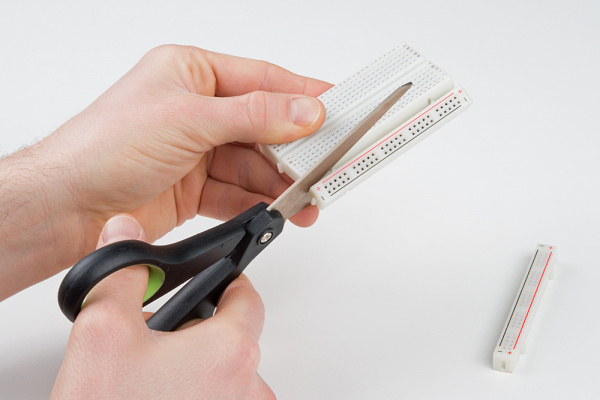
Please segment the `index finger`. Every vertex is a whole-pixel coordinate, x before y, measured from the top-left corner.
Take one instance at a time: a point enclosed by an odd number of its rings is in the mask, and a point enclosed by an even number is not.
[[[255,340],[258,340],[262,331],[265,315],[264,306],[260,296],[246,276],[243,273],[230,284],[223,293],[218,303],[215,315],[204,323],[221,323],[226,324],[247,335]]]
[[[333,86],[329,83],[295,74],[281,67],[267,62],[211,52],[207,52],[206,56],[212,68],[216,81],[215,95],[222,97],[237,96],[256,91],[267,91],[280,93],[303,94],[308,96],[317,97]]]

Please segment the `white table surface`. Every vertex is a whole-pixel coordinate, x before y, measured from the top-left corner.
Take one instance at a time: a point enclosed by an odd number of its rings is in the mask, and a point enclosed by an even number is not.
[[[266,303],[267,319],[262,340],[261,374],[281,399],[591,399],[600,396],[598,339],[600,335],[600,269],[598,263],[600,184],[600,130],[597,123],[600,82],[600,1],[563,1],[350,1],[143,1],[61,2],[4,0],[0,5],[0,153],[6,154],[42,138],[83,109],[130,68],[148,49],[163,43],[190,44],[221,52],[272,61],[293,71],[337,83],[402,41],[410,44],[452,75],[475,100],[471,108],[325,211],[312,229],[287,226],[283,236],[252,264],[248,273]],[[55,298],[63,273],[0,302],[0,399],[47,398],[61,363],[71,323],[61,314]],[[553,244],[559,248],[556,278],[549,284],[528,341],[528,350],[512,375],[491,369],[491,354],[527,264],[538,242]],[[176,241],[214,224],[199,217],[163,238],[162,243]]]

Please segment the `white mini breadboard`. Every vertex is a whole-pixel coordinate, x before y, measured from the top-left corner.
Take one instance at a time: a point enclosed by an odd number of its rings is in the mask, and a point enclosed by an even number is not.
[[[429,135],[468,107],[472,101],[462,88],[456,87],[448,74],[407,45],[400,45],[373,62],[319,97],[328,112],[321,128],[311,136],[290,143],[260,146],[261,151],[278,166],[279,172],[284,172],[295,180],[301,176],[347,133],[353,128],[387,96],[404,83],[412,82],[414,86],[374,126],[323,179],[312,187],[313,203],[323,209],[379,169]]]
[[[538,244],[536,251],[528,267],[510,311],[493,354],[493,368],[500,371],[513,372],[521,354],[525,353],[526,340],[547,283],[553,277],[556,254],[556,246]]]

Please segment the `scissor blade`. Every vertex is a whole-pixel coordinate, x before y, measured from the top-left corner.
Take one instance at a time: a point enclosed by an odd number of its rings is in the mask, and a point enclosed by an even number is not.
[[[330,171],[333,167],[364,135],[411,87],[412,83],[410,82],[403,85],[394,91],[356,126],[347,134],[301,177],[292,185],[268,207],[268,210],[277,210],[282,214],[283,218],[287,219],[311,204],[312,197],[309,192],[310,188]]]

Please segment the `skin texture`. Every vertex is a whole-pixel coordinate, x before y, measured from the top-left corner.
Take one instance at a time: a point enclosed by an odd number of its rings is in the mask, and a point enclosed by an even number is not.
[[[264,307],[259,295],[244,274],[227,287],[220,301],[215,316],[205,321],[192,321],[175,332],[168,333],[149,330],[145,321],[150,315],[141,311],[148,275],[147,267],[136,266],[124,269],[106,278],[90,292],[85,305],[75,322],[70,336],[65,357],[52,393],[51,399],[171,399],[272,399],[276,397],[257,372],[260,356],[258,341],[264,321]],[[134,239],[147,241],[147,234],[138,225],[136,230],[123,225],[138,224],[130,216],[120,215],[108,221],[97,247],[119,240]]]
[[[327,83],[299,76],[268,63],[223,55],[183,46],[162,46],[147,53],[136,66],[86,109],[39,143],[0,161],[0,258],[0,299],[5,298],[72,265],[93,250],[102,227],[109,218],[119,213],[129,213],[135,216],[146,229],[149,240],[153,241],[197,214],[223,220],[231,218],[261,201],[270,202],[290,185],[253,147],[255,143],[280,143],[294,140],[315,132],[325,119],[325,109],[315,97],[330,87]],[[309,207],[290,220],[300,226],[310,226],[317,218],[317,208]],[[313,113],[301,114],[302,106],[313,104]],[[32,237],[36,239],[35,251],[30,250]]]
[[[151,242],[198,214],[223,220],[233,217],[261,201],[270,202],[288,187],[291,181],[280,174],[255,149],[255,143],[281,143],[295,140],[315,132],[325,120],[325,109],[315,97],[331,87],[328,83],[296,75],[270,63],[233,57],[186,46],[167,45],[149,51],[138,64],[91,105],[41,142],[0,160],[0,300],[65,269],[96,248],[112,241],[135,238]],[[247,278],[241,277],[230,285],[221,300],[215,317],[171,333],[149,331],[140,308],[147,283],[147,267],[130,267],[106,279],[92,291],[71,332],[67,351],[52,398],[274,398],[273,394],[256,372],[259,360],[258,340],[264,317],[262,302]],[[309,207],[290,219],[299,226],[309,226],[317,220],[317,208]],[[111,217],[123,213],[129,214],[108,221]]]

